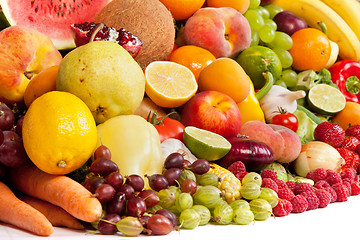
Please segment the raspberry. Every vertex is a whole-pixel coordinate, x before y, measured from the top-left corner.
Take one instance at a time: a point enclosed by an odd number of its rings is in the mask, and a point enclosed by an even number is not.
[[[337,183],[333,185],[332,186],[332,187],[335,191],[337,196],[336,201],[337,202],[344,202],[348,200],[348,190],[346,186],[342,183]]]
[[[350,167],[351,168],[345,168],[345,169],[341,171],[340,175],[343,180],[346,179],[352,180],[350,181],[352,182],[355,178],[356,174],[356,170],[355,169]]]
[[[315,193],[319,200],[319,203],[318,208],[324,208],[331,202],[331,198],[332,198],[330,193],[324,189],[319,189],[315,190]]]
[[[276,192],[278,192],[279,188],[278,190],[278,186],[275,182],[275,181],[270,178],[264,178],[262,179],[262,183],[261,187],[266,187],[271,189],[275,191]]]
[[[345,185],[348,191],[348,196],[351,196],[352,192],[351,194],[351,182],[347,179],[346,179],[342,181],[343,185]]]
[[[327,176],[325,180],[326,181],[331,185],[338,184],[336,183],[341,183],[342,181],[340,174],[330,169],[325,170],[327,171]]]
[[[320,202],[316,194],[313,190],[308,190],[301,193],[301,195],[305,197],[308,203],[307,211],[308,210],[313,210],[318,208]]]
[[[353,181],[351,184],[351,194],[352,196],[359,195],[360,193],[360,182]]]
[[[278,179],[277,174],[276,172],[272,170],[267,169],[261,172],[261,177],[264,178],[269,178],[274,179],[272,180]]]
[[[283,180],[276,178],[277,179],[273,179],[278,186],[279,189],[283,188],[287,188],[287,186],[285,182]]]
[[[326,187],[323,189],[330,193],[331,199],[330,203],[336,202],[337,198],[337,195],[334,189],[330,186],[331,187]]]
[[[287,181],[286,184],[288,188],[292,191],[294,191],[296,185],[297,185],[295,181]]]
[[[360,175],[356,175],[354,179],[354,181],[359,182],[360,182]]]
[[[321,181],[316,182],[314,185],[315,188],[319,189],[323,189],[327,187],[330,187],[330,184],[324,180],[319,180]]]
[[[237,177],[241,182],[243,178],[243,177],[249,172],[241,172],[234,174],[236,178]]]
[[[244,163],[241,161],[237,161],[233,163],[227,168],[227,169],[234,174],[236,174],[242,172],[246,172],[246,168]]]
[[[280,200],[277,205],[273,208],[273,213],[275,217],[280,217],[287,216],[292,210],[292,205],[290,201],[283,199],[284,200]]]
[[[291,189],[289,188],[281,188],[283,189],[279,189],[277,193],[279,198],[282,199],[287,200],[291,200],[295,195]]]
[[[290,200],[290,201],[292,205],[292,213],[301,213],[306,211],[308,207],[308,203],[305,197],[301,195],[297,195]]]
[[[324,180],[326,178],[327,174],[326,170],[322,168],[318,168],[314,170],[313,170],[308,173],[306,177],[312,179],[315,183],[321,180]]]
[[[297,195],[301,194],[302,192],[309,191],[314,191],[314,187],[309,183],[303,182],[301,182],[296,185],[294,190],[294,194]]]
[[[353,136],[346,136],[343,142],[340,147],[353,151],[355,151],[355,150],[357,146],[358,144],[359,146],[360,140]]]

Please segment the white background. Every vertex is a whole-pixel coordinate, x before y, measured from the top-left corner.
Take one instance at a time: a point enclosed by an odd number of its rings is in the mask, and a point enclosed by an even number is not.
[[[108,236],[82,231],[71,230],[64,228],[56,228],[53,234],[49,237],[39,237],[2,223],[0,223],[0,240],[26,240],[33,239],[65,240],[100,239],[104,240],[135,239],[190,239],[198,238],[209,239],[215,239],[219,240],[224,239],[230,240],[235,239],[262,239],[266,240],[293,239],[344,239],[348,238],[356,239],[360,239],[360,223],[359,219],[360,213],[360,196],[350,196],[347,202],[337,203],[332,203],[325,208],[308,211],[298,214],[293,214],[283,217],[275,218],[271,217],[265,221],[257,221],[248,225],[228,225],[222,226],[209,224],[205,226],[201,226],[191,230],[186,230],[174,231],[165,236],[153,236],[141,235],[135,238],[125,237],[121,234]]]

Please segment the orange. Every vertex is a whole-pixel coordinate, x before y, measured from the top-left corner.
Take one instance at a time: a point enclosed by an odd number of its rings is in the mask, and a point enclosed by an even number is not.
[[[189,68],[177,63],[169,61],[154,61],[147,66],[145,70],[145,76],[146,82],[145,89],[146,93],[151,100],[157,105],[161,107],[172,108],[179,107],[185,103],[197,92],[198,86],[194,75]]]
[[[230,58],[218,58],[202,70],[200,73],[198,81],[199,91],[215,90],[226,94],[232,98],[237,104],[242,101],[249,95],[251,87],[250,84],[250,79],[243,68],[234,60]]]
[[[331,122],[335,123],[339,125],[345,130],[350,126],[348,125],[360,125],[360,104],[358,103],[347,101],[345,105],[345,108],[337,114],[332,118]]]
[[[250,0],[207,0],[207,6],[212,7],[231,7],[243,14],[244,13],[248,10],[250,4]]]
[[[292,67],[296,70],[301,71],[308,70],[313,69],[311,70],[318,71],[326,66],[331,54],[331,47],[330,42],[327,36],[320,30],[313,28],[305,28],[295,32],[291,37],[293,41],[293,46],[289,51],[293,59]]]
[[[160,2],[164,4],[171,13],[174,19],[178,21],[179,20],[184,20],[188,18],[199,9],[202,7],[205,2],[205,0],[160,0]]]
[[[47,68],[43,70],[35,76],[32,79],[27,86],[24,93],[24,101],[27,107],[29,107],[32,102],[37,98],[47,92],[56,90],[56,79],[59,67],[59,65],[54,65],[54,66]]]
[[[79,98],[71,93],[58,91],[50,91],[35,99],[26,112],[23,122],[22,137],[23,135],[23,144],[27,154],[32,162],[41,170],[50,174],[63,175],[71,172],[82,166],[92,155],[95,150],[97,142],[97,132],[95,120],[91,112],[85,103]]]
[[[196,79],[198,79],[198,77],[202,69],[203,69],[213,61],[217,58],[209,51],[203,48],[191,45],[186,45],[178,48],[173,51],[169,57],[169,61],[175,62],[185,66],[189,68],[194,74]]]

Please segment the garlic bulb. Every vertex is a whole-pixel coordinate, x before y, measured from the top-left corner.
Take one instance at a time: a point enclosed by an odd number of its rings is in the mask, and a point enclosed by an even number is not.
[[[298,157],[294,162],[294,167],[295,171],[298,175],[302,177],[306,177],[307,173],[318,168],[329,169],[339,172],[341,168],[345,163],[345,161],[336,149],[330,145],[324,142],[318,141],[312,141],[303,145],[300,153]]]

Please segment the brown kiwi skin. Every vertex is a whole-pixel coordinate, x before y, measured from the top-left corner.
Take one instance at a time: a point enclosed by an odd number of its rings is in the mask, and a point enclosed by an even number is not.
[[[158,0],[113,0],[103,8],[95,18],[95,22],[102,23],[108,26],[118,29],[123,28],[139,38],[144,42],[139,53],[135,58],[135,59],[143,69],[150,63],[154,61],[162,61],[167,59],[173,49],[175,40],[175,33],[174,20],[169,10]]]

